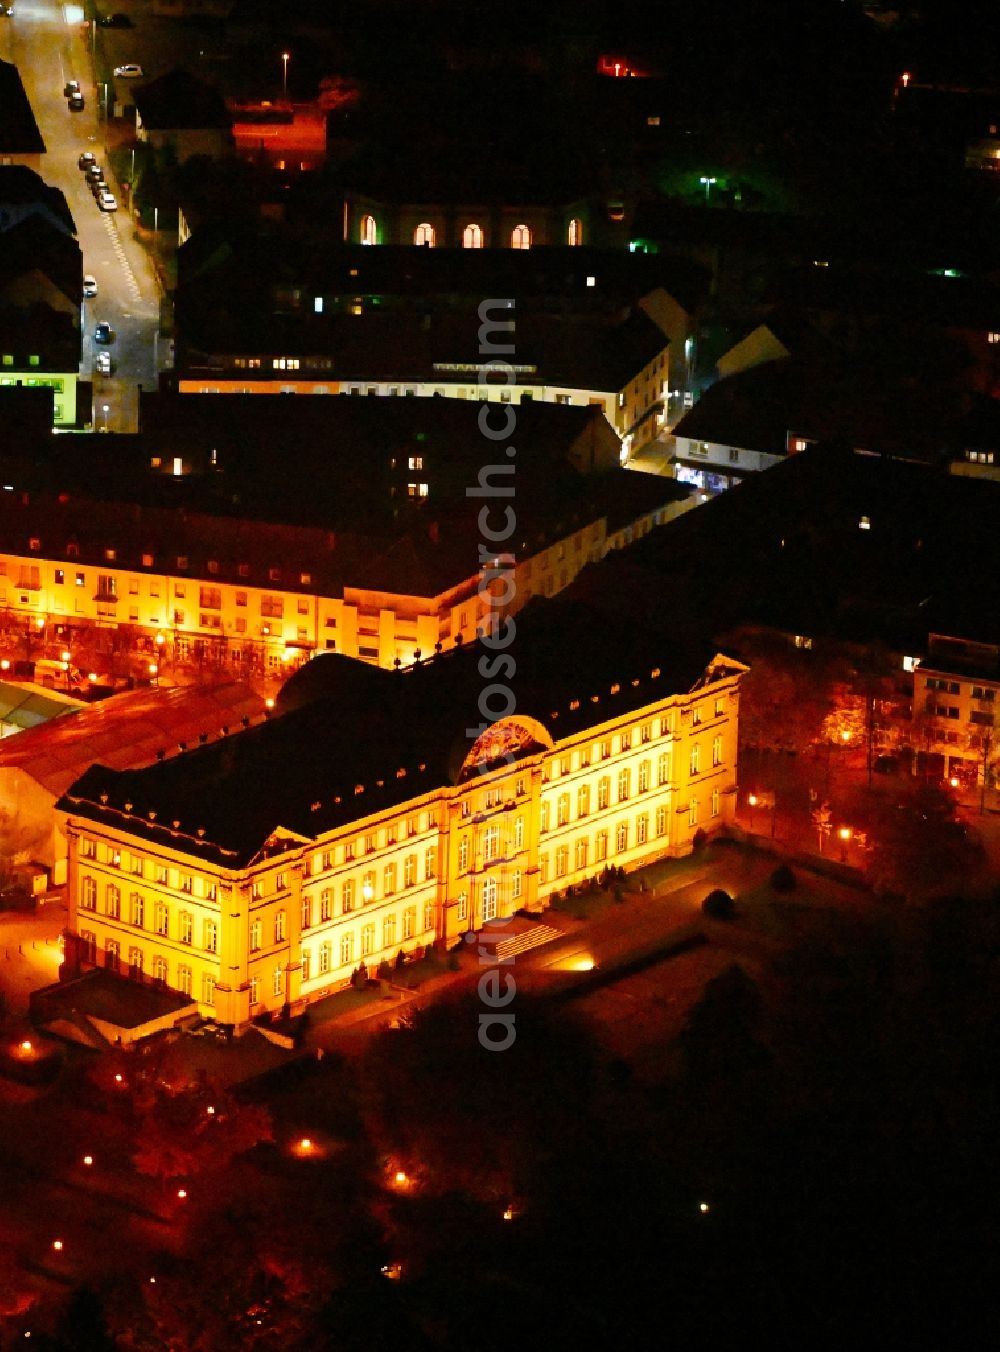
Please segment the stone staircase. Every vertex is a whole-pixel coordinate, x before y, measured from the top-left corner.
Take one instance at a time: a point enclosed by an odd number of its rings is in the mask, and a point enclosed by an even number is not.
[[[496,947],[496,955],[499,962],[511,961],[518,955],[561,937],[561,931],[545,923],[538,923],[500,941]]]

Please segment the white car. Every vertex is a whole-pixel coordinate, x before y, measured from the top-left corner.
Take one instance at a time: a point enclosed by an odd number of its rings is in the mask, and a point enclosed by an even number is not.
[[[124,79],[141,78],[144,73],[140,65],[133,63],[129,63],[113,69],[115,77]]]
[[[105,375],[111,375],[113,368],[111,355],[106,351],[102,351],[97,354],[95,364],[95,368],[98,374]]]
[[[98,204],[101,210],[105,212],[112,212],[117,210],[118,205],[115,196],[109,191],[103,191],[98,198]]]
[[[97,284],[96,279],[93,275],[85,274],[82,281],[82,294],[85,299],[93,298],[97,296]]]

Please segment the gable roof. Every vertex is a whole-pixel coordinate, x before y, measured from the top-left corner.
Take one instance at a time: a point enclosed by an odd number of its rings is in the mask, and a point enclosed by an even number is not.
[[[16,154],[42,154],[47,151],[33,113],[17,67],[11,63],[0,61],[0,153],[9,155]]]

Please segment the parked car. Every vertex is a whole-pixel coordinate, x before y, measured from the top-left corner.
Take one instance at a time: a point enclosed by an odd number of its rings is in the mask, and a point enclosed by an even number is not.
[[[104,175],[103,167],[98,164],[96,160],[92,160],[85,168],[85,176],[88,180],[103,179]]]
[[[83,151],[78,158],[78,169],[85,170],[96,163],[96,156],[94,152],[90,151]]]
[[[68,80],[64,86],[63,92],[65,97],[69,98],[74,95],[82,93],[80,83],[76,80]]]
[[[95,369],[99,375],[111,375],[114,368],[112,359],[110,353],[106,351],[102,351],[97,354],[95,365]]]
[[[94,335],[94,340],[96,344],[106,345],[111,344],[114,340],[114,333],[109,322],[102,321],[95,324]]]
[[[97,199],[100,209],[105,212],[112,212],[117,211],[118,206],[116,198],[110,191],[102,191]]]
[[[127,14],[120,12],[115,12],[109,15],[97,19],[98,26],[107,27],[128,28],[132,27],[132,22]]]
[[[127,63],[114,69],[114,73],[115,77],[124,79],[137,78],[141,78],[143,74],[142,66],[134,63]]]
[[[85,274],[83,278],[82,287],[83,298],[87,299],[96,297],[98,289],[96,280],[94,276],[90,274]]]
[[[68,100],[68,106],[69,110],[75,112],[84,110],[85,105],[85,101],[82,94],[77,93],[71,96]]]

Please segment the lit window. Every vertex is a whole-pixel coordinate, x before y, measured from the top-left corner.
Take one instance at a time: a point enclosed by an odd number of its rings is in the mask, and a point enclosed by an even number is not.
[[[577,218],[572,218],[569,223],[567,233],[567,242],[569,246],[580,246],[583,242],[583,232],[582,221]]]
[[[511,247],[515,249],[520,249],[525,250],[530,248],[531,244],[531,233],[530,229],[527,225],[522,223],[514,227],[511,237]]]
[[[323,311],[323,296],[318,296],[314,298],[314,312],[320,315]]]
[[[479,249],[483,247],[483,232],[480,226],[474,223],[470,223],[464,228],[463,235],[463,247]]]
[[[866,515],[862,515],[859,519],[858,526],[859,530],[871,530],[871,525],[870,518]]]
[[[436,233],[432,224],[424,222],[418,225],[414,232],[414,239],[413,241],[416,246],[429,247],[434,247],[436,240]]]
[[[360,229],[360,241],[362,245],[377,245],[377,225],[374,217],[367,213],[362,219]]]

